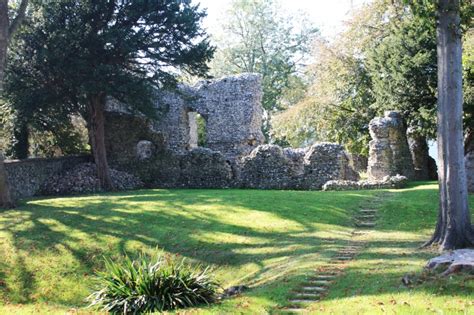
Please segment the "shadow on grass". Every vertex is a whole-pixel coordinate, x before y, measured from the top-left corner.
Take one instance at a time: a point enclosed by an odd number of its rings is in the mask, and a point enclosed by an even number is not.
[[[101,268],[101,255],[115,257],[125,252],[134,256],[139,248],[158,248],[170,253],[181,255],[207,264],[229,268],[240,268],[249,264],[257,265],[257,271],[245,276],[246,283],[251,283],[268,273],[273,273],[265,282],[259,282],[257,288],[249,292],[250,296],[262,297],[282,303],[291,287],[302,275],[297,273],[288,275],[284,270],[305,259],[327,261],[349,237],[348,233],[352,228],[352,216],[357,209],[373,199],[375,191],[334,192],[233,190],[142,190],[138,191],[69,198],[35,199],[22,203],[17,210],[0,211],[0,229],[9,236],[15,252],[22,252],[27,257],[29,253],[56,252],[61,256],[63,250],[69,252],[81,265],[81,272],[90,273]],[[434,227],[437,190],[416,187],[389,194],[383,194],[388,197],[380,204],[377,230],[381,232],[403,232],[418,233],[424,229]],[[0,265],[23,275],[23,289],[15,291],[22,297],[16,299],[6,283],[6,288],[0,288],[4,296],[19,302],[34,302],[35,276],[25,268],[25,260],[7,261],[0,257]],[[374,240],[370,243],[371,255],[358,257],[360,261],[378,259],[387,262],[397,259],[400,255],[388,253],[382,249],[402,247],[407,248],[418,247],[421,243],[392,240]],[[381,274],[362,269],[348,269],[346,286],[331,298],[336,299],[344,297],[348,288],[357,284],[361,275],[368,281],[376,281]],[[381,277],[395,281],[403,273],[386,270]],[[376,289],[385,292],[397,292],[399,285],[388,285]],[[266,290],[273,286],[279,288],[278,295],[271,295]],[[376,291],[360,291],[361,294],[376,294]],[[318,236],[326,232],[331,234],[327,237]]]
[[[339,198],[318,192],[283,191],[221,190],[143,190],[139,191],[70,198],[35,199],[21,203],[17,209],[0,212],[2,232],[9,235],[14,252],[24,253],[17,258],[22,259],[33,253],[40,255],[46,251],[61,256],[64,250],[70,253],[81,265],[81,270],[88,273],[101,268],[101,256],[117,256],[128,251],[132,256],[136,254],[136,247],[130,248],[129,244],[133,243],[145,248],[158,248],[167,252],[188,257],[208,265],[236,267],[252,264],[258,265],[258,271],[245,278],[250,283],[270,271],[278,264],[268,265],[263,261],[286,259],[294,260],[310,255],[314,258],[328,259],[334,252],[339,244],[349,237],[348,229],[351,223],[351,208],[373,197],[370,193],[337,194]],[[24,285],[2,292],[17,302],[32,302],[36,277],[24,267],[24,261],[4,262],[0,257],[0,263],[9,264],[9,268],[22,275],[19,279]],[[321,232],[321,226],[333,230],[334,237],[318,237],[315,233]],[[271,226],[278,220],[280,226]],[[12,296],[15,290],[20,297]],[[212,239],[206,239],[205,235],[210,235]],[[219,210],[227,213],[218,215]],[[209,212],[206,207],[213,208]]]

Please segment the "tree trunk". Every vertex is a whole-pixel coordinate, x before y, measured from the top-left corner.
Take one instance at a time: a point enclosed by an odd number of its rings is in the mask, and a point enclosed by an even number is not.
[[[89,116],[89,135],[94,159],[101,188],[105,190],[113,190],[113,184],[111,180],[106,154],[105,145],[104,122],[105,94],[101,93],[99,94],[89,96],[88,112]]]
[[[0,95],[3,91],[3,82],[5,65],[6,65],[7,50],[9,39],[9,28],[8,5],[8,0],[0,0]]]
[[[3,91],[3,86],[4,70],[6,62],[9,33],[8,0],[0,0],[0,98]],[[0,208],[9,208],[14,207],[14,203],[11,197],[9,188],[7,175],[5,169],[3,151],[2,153],[0,149]]]
[[[461,44],[459,0],[439,0],[438,5],[437,49],[438,59],[438,132],[437,136],[439,156],[439,186],[440,200],[438,220],[433,237],[427,244],[438,244],[441,250],[445,250],[468,247],[474,244],[474,237],[470,219],[464,159],[462,115],[462,85]]]
[[[20,122],[19,124],[20,125],[15,128],[14,133],[15,138],[16,142],[13,146],[14,157],[18,159],[27,159],[29,155],[29,133],[28,124],[24,122]]]
[[[414,132],[412,128],[408,128],[407,133],[407,137],[411,155],[412,157],[415,173],[415,180],[437,180],[437,176],[436,163],[433,158],[429,157],[429,149],[426,137],[415,132]]]
[[[13,208],[15,205],[11,196],[9,187],[8,182],[4,161],[4,157],[1,151],[0,154],[0,208]]]

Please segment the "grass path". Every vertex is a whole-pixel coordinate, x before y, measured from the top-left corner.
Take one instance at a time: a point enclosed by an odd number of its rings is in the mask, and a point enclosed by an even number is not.
[[[151,190],[65,198],[41,198],[23,202],[16,210],[0,211],[0,314],[43,314],[59,314],[80,309],[80,313],[86,313],[84,300],[93,284],[93,273],[102,268],[102,255],[118,258],[125,252],[131,255],[159,250],[167,254],[183,256],[191,261],[217,267],[216,277],[226,286],[242,284],[250,285],[252,289],[242,295],[212,306],[180,311],[181,314],[278,314],[287,305],[292,293],[312,271],[324,269],[332,258],[352,240],[354,227],[352,217],[371,202],[377,207],[378,225],[365,234],[356,236],[356,240],[366,244],[354,260],[348,261],[342,274],[335,279],[323,300],[306,305],[308,313],[369,314],[388,312],[416,314],[439,312],[461,314],[474,312],[474,278],[454,276],[448,279],[424,279],[409,288],[402,286],[400,280],[406,273],[419,273],[426,260],[436,253],[417,248],[431,233],[436,218],[437,196],[436,184],[425,183],[402,190],[392,191],[376,197],[382,191],[336,192],[230,190]]]

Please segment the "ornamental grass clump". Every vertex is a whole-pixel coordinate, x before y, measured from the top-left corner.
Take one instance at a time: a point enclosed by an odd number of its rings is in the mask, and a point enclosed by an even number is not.
[[[105,259],[105,272],[98,274],[98,290],[89,296],[90,306],[96,308],[113,313],[134,314],[170,310],[180,308],[196,306],[202,304],[209,304],[217,300],[219,285],[210,275],[211,271],[209,268],[204,268],[187,264],[182,260],[178,262],[160,256],[155,260],[151,261],[145,256],[140,256],[136,261],[127,257],[121,262],[114,262],[109,259]]]

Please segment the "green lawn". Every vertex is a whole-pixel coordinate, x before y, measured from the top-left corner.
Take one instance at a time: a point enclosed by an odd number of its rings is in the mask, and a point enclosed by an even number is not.
[[[44,198],[25,201],[15,210],[0,211],[0,313],[64,313],[82,308],[93,282],[94,271],[102,268],[102,255],[117,258],[125,252],[133,256],[140,251],[153,252],[158,250],[186,257],[193,261],[217,267],[217,278],[226,286],[241,284],[249,285],[253,288],[244,294],[214,306],[190,310],[185,313],[208,313],[212,314],[235,313],[257,314],[276,313],[285,305],[290,291],[313,270],[323,266],[351,237],[352,226],[351,218],[356,209],[379,202],[379,220],[375,231],[357,239],[366,242],[367,247],[337,280],[324,301],[309,306],[308,312],[341,314],[394,312],[415,314],[436,312],[453,313],[474,313],[474,278],[456,276],[446,279],[428,278],[408,289],[401,285],[401,277],[407,273],[419,273],[426,260],[436,253],[417,248],[431,233],[436,218],[437,196],[436,184],[425,183],[402,190],[392,191],[328,192],[238,190],[148,190],[68,198]]]

